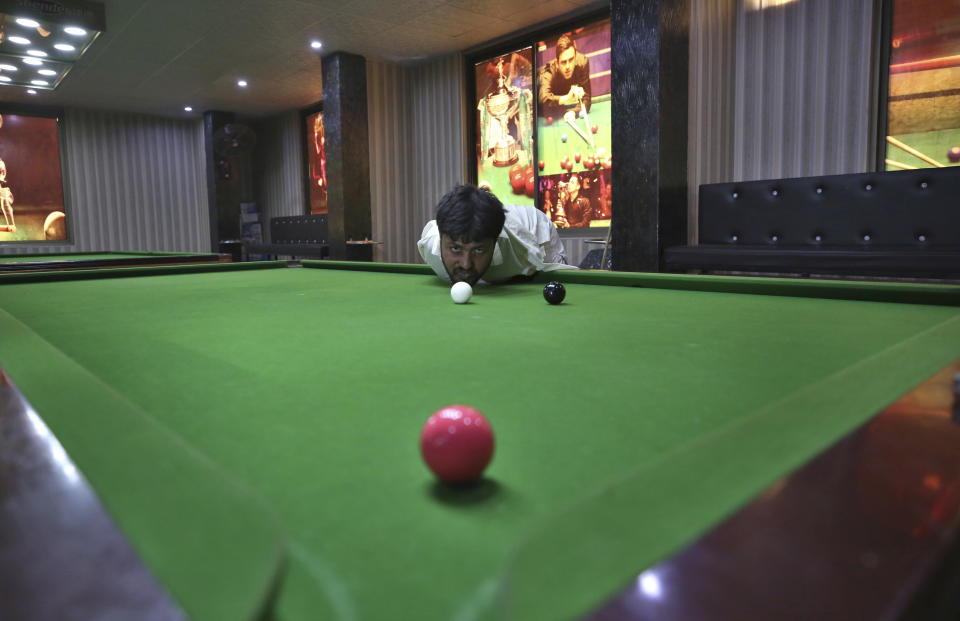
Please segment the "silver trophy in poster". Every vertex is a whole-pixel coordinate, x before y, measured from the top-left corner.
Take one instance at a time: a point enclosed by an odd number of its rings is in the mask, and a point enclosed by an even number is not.
[[[519,160],[517,141],[510,135],[508,127],[510,120],[518,115],[521,90],[513,86],[507,86],[503,68],[503,61],[501,57],[497,66],[499,72],[498,87],[495,92],[491,92],[484,99],[484,104],[488,113],[495,119],[495,123],[492,127],[497,129],[499,134],[493,141],[493,165],[499,167],[510,166]]]

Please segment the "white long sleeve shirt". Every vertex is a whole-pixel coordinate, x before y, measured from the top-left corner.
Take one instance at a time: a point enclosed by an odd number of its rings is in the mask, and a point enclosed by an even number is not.
[[[506,216],[504,226],[497,240],[491,263],[481,280],[489,283],[505,281],[519,275],[531,275],[539,271],[549,271],[577,268],[565,264],[564,248],[556,228],[541,211],[532,206],[518,205],[505,205]],[[446,280],[450,280],[441,258],[440,234],[435,220],[431,220],[425,226],[417,246],[422,257],[438,276]]]

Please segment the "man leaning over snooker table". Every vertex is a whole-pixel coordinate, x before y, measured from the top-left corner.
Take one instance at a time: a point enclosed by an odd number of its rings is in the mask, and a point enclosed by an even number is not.
[[[541,211],[532,206],[516,205],[504,205],[489,191],[470,185],[459,185],[442,197],[436,209],[436,219],[427,222],[417,245],[422,258],[440,277],[451,282],[463,281],[473,286],[482,279],[488,283],[504,282],[517,277],[529,277],[540,271],[576,268],[566,265],[563,246],[556,229]]]

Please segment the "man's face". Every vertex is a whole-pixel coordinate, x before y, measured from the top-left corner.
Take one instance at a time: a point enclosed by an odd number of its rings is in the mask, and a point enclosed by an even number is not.
[[[441,258],[448,274],[453,282],[463,281],[473,286],[478,282],[491,263],[496,240],[488,239],[477,242],[468,242],[453,239],[446,234],[441,234]]]
[[[578,194],[580,188],[580,184],[579,180],[577,176],[571,176],[568,182],[568,190],[570,197],[570,201],[576,198]]]
[[[562,52],[558,58],[558,64],[563,77],[568,80],[572,77],[575,66],[574,59],[575,61],[576,51],[574,47],[569,47]]]

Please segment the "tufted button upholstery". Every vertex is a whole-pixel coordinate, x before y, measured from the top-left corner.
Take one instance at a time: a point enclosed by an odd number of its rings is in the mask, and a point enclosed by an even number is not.
[[[844,274],[945,278],[960,278],[960,167],[700,185],[700,245],[666,248],[663,258],[669,269],[685,269],[839,275]]]
[[[795,247],[860,247],[867,243],[875,246],[920,247],[960,246],[960,167],[945,168],[713,184],[701,185],[699,199],[701,244],[777,245]]]

